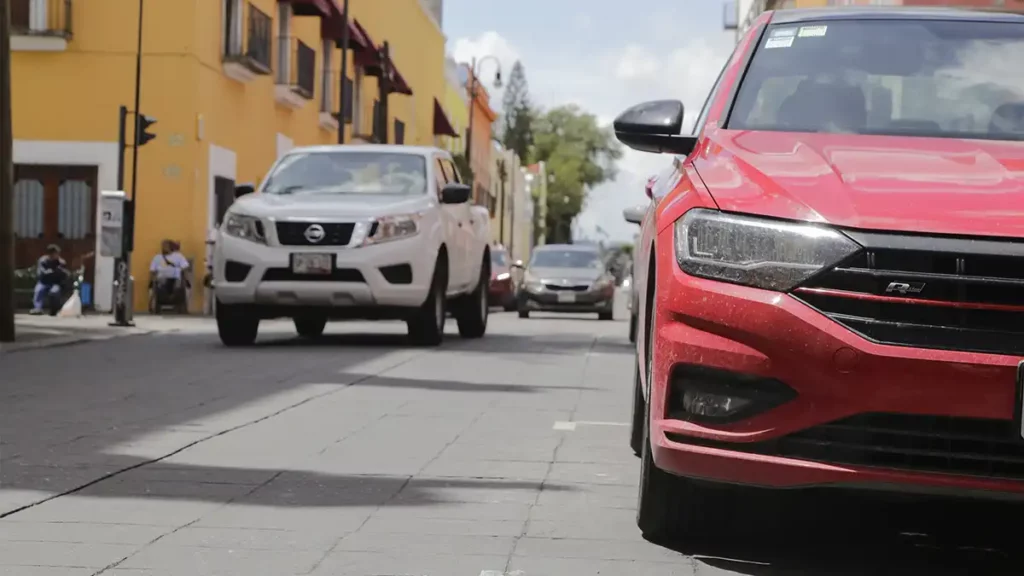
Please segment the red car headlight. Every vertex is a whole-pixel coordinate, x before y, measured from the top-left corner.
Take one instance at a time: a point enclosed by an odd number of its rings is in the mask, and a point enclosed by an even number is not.
[[[837,230],[818,225],[730,214],[708,209],[692,209],[676,221],[674,229],[675,257],[682,271],[694,276],[777,291],[788,291],[823,269],[834,265],[860,251],[861,246]]]

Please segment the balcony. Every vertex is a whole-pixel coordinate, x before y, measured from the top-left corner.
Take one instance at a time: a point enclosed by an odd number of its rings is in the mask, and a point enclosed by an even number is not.
[[[315,92],[316,68],[316,53],[314,49],[297,39],[289,37],[280,37],[277,44],[277,69],[275,92],[277,101],[291,108],[300,108],[313,99]]]
[[[67,50],[67,41],[72,37],[72,0],[10,0],[11,30],[11,50],[18,51],[56,52]]]
[[[241,14],[230,10],[226,16],[227,28],[225,51],[223,61],[225,75],[241,82],[250,82],[258,76],[271,74],[272,31],[272,18],[249,2],[245,24],[246,35],[242,37]],[[242,3],[229,2],[229,6],[241,7]]]

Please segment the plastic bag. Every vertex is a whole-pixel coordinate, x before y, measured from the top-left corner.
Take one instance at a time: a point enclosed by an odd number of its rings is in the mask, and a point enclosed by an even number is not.
[[[58,316],[63,317],[78,317],[82,316],[82,301],[78,289],[75,289],[73,295],[67,300],[59,311]]]

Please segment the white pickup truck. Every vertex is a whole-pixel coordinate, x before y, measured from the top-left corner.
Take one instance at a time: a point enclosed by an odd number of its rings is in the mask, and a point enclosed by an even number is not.
[[[254,343],[261,319],[291,317],[301,337],[318,337],[330,319],[405,319],[411,339],[418,344],[437,345],[442,341],[447,312],[450,308],[463,338],[482,338],[488,321],[488,286],[490,275],[489,218],[471,204],[471,188],[463,182],[449,154],[438,148],[388,145],[346,145],[296,148],[275,162],[259,187],[240,186],[218,232],[214,254],[214,285],[218,330],[222,342],[230,347]]]

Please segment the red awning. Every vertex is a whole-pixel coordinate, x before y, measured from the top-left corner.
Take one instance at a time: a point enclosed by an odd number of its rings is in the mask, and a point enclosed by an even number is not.
[[[436,135],[458,137],[459,135],[452,126],[443,108],[436,98],[434,100],[433,125],[433,134]]]
[[[413,91],[404,78],[395,67],[392,60],[391,67],[392,76],[391,81],[391,93],[398,93],[408,95],[412,95]]]
[[[357,65],[366,67],[374,65],[378,62],[378,56],[376,46],[368,33],[358,20],[354,19],[351,22],[351,46],[354,50],[354,58]],[[357,36],[359,40],[354,41]]]
[[[291,4],[293,13],[298,16],[319,16],[327,18],[333,17],[339,10],[334,0],[278,0],[283,3],[287,2]]]
[[[353,19],[348,21],[349,37],[349,46],[356,58],[357,65],[359,64],[360,54],[373,51],[373,45],[358,21]],[[336,0],[325,0],[335,5],[335,12],[328,18],[324,18],[321,22],[321,37],[335,40],[340,48],[343,37],[344,26],[343,28],[344,15],[341,9],[336,7]]]

